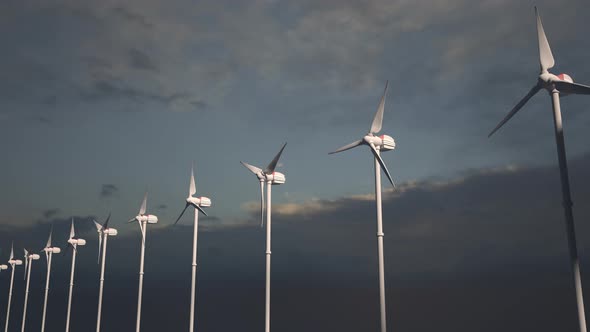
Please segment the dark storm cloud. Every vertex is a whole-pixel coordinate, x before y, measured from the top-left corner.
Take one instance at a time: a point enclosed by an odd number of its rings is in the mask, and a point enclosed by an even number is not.
[[[473,170],[451,180],[428,180],[400,185],[398,191],[385,190],[384,198],[385,258],[390,318],[396,327],[424,331],[437,330],[470,331],[483,322],[478,331],[517,331],[533,326],[535,331],[553,331],[557,327],[575,328],[575,303],[571,285],[560,201],[559,175],[555,168],[513,168]],[[332,200],[319,200],[298,204],[277,204],[273,206],[273,323],[285,331],[313,330],[318,326],[337,326],[339,331],[354,331],[376,326],[378,315],[374,206],[372,195],[359,195]],[[214,227],[223,220],[208,218],[214,224],[203,228],[199,236],[199,300],[198,321],[201,327],[254,331],[260,328],[264,299],[264,230],[258,227],[258,215],[253,213],[253,223],[240,227]],[[151,228],[147,234],[144,330],[179,329],[186,325],[190,274],[192,225],[186,223],[180,227]],[[130,319],[135,303],[140,238],[135,225],[113,222],[120,235],[109,239],[105,316],[104,326],[132,328],[134,320]],[[77,299],[79,307],[74,324],[84,331],[92,328],[95,314],[81,309],[88,305],[95,310],[98,269],[96,262],[96,234],[90,216],[76,219],[76,226],[89,245],[78,249]],[[583,203],[590,198],[590,155],[570,162],[572,185],[583,273],[590,270],[585,254],[590,247],[590,228],[582,222],[590,216],[590,207]],[[50,226],[45,224],[2,232],[1,242],[6,243],[16,236],[19,250],[22,244],[43,246]],[[68,259],[55,257],[52,281],[54,306],[63,306],[67,295]],[[70,218],[54,218],[54,234],[64,234],[55,244],[64,245]],[[42,273],[35,273],[32,294],[42,294]],[[216,319],[221,307],[233,320]],[[50,324],[59,325],[64,317],[51,315]]]
[[[145,16],[140,15],[134,12],[133,12],[127,8],[121,7],[116,7],[112,9],[112,12],[116,15],[124,19],[138,24],[144,27],[145,28],[150,28],[152,25]]]
[[[57,208],[51,208],[53,209],[48,209],[42,212],[42,216],[46,219],[48,219],[52,218],[61,212],[61,209]]]
[[[169,104],[179,100],[184,100],[190,97],[185,93],[177,93],[169,95],[164,95],[143,90],[136,89],[125,85],[124,83],[117,81],[108,81],[100,80],[93,83],[93,87],[88,91],[82,91],[79,96],[86,101],[106,101],[110,100],[129,101],[137,103],[156,102],[162,104]]]
[[[158,68],[154,62],[149,55],[137,49],[129,49],[130,66],[137,69],[142,70],[157,71]]]
[[[119,190],[119,189],[116,185],[112,184],[103,184],[100,193],[100,198],[108,198],[113,196],[117,194]]]

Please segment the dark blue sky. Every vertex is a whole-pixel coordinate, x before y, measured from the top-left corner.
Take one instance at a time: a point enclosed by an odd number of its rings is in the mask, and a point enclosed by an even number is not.
[[[275,216],[273,276],[285,285],[297,284],[301,289],[322,289],[334,283],[343,290],[358,281],[361,289],[356,304],[376,305],[376,295],[372,161],[367,148],[328,157],[327,153],[367,133],[386,80],[390,82],[382,132],[395,138],[398,147],[383,157],[400,188],[396,194],[387,187],[384,206],[388,285],[412,298],[406,287],[419,287],[426,302],[437,303],[427,289],[443,293],[440,306],[451,305],[452,292],[442,291],[467,279],[490,298],[486,314],[515,320],[513,331],[520,331],[528,313],[509,315],[497,308],[513,303],[505,297],[495,298],[487,283],[509,296],[504,286],[527,285],[528,276],[539,276],[537,286],[552,294],[551,287],[569,289],[569,272],[562,256],[566,253],[549,97],[541,92],[506,126],[490,140],[486,135],[535,82],[539,68],[533,5],[538,5],[556,61],[555,73],[566,72],[581,83],[590,83],[589,7],[585,1],[366,1],[154,1],[8,1],[0,13],[0,199],[1,257],[13,238],[18,246],[43,247],[50,222],[63,230],[62,247],[68,234],[66,224],[73,215],[89,230],[91,217],[103,218],[111,211],[121,237],[112,240],[110,274],[134,296],[136,263],[140,243],[136,226],[123,223],[137,213],[144,190],[149,189],[148,212],[160,215],[161,224],[147,232],[152,250],[147,257],[146,294],[166,280],[187,281],[190,243],[190,217],[181,222],[188,227],[169,228],[185,203],[191,162],[195,162],[197,193],[212,198],[211,218],[204,220],[201,238],[204,279],[241,290],[256,288],[263,273],[263,233],[257,225],[258,183],[239,163],[240,159],[263,168],[285,142],[289,142],[277,169],[287,175],[287,183],[272,190]],[[574,96],[561,99],[577,220],[582,251],[585,247],[588,193],[588,98]],[[83,290],[95,294],[96,235],[87,231],[89,243],[79,257],[88,264],[80,276]],[[70,259],[56,258],[56,283],[65,277]],[[443,330],[472,331],[451,319]],[[369,309],[357,321],[377,322]],[[570,322],[567,309],[554,319]],[[302,318],[298,330],[309,328],[310,321]],[[170,262],[171,275],[163,274],[164,262]],[[408,301],[392,306],[391,317]],[[337,309],[320,317],[343,316]],[[135,312],[135,304],[123,311]]]

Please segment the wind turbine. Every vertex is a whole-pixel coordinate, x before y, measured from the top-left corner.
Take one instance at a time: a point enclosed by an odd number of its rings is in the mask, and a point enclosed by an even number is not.
[[[47,264],[47,269],[46,284],[44,302],[43,312],[42,319],[41,332],[43,332],[45,328],[45,322],[47,305],[49,286],[51,270],[52,255],[60,253],[61,249],[58,247],[52,247],[52,236],[53,226],[52,226],[46,246],[42,251],[44,251],[46,256]]]
[[[9,259],[8,263],[11,267],[12,268],[10,285],[9,290],[8,301],[6,318],[5,327],[5,332],[8,332],[9,320],[10,316],[11,302],[13,285],[15,269],[15,266],[20,265],[22,265],[22,260],[14,259],[14,255],[13,244],[11,246],[11,250]]]
[[[570,190],[563,130],[560,106],[560,94],[590,94],[590,86],[574,83],[572,78],[566,74],[555,75],[549,72],[549,69],[553,68],[555,62],[536,7],[535,8],[537,26],[540,66],[540,73],[537,82],[531,89],[493,130],[488,136],[492,135],[518,112],[528,101],[532,97],[543,88],[548,91],[552,99],[555,138],[557,147],[558,161],[560,169],[562,193],[570,258],[576,292],[579,326],[581,332],[586,332],[586,323],[578,256],[572,208],[572,203]]]
[[[266,181],[267,189],[267,194],[266,215],[267,219],[266,236],[266,283],[265,287],[266,291],[265,302],[265,332],[270,332],[270,284],[271,252],[271,186],[283,184],[285,183],[285,175],[279,172],[274,172],[280,157],[287,143],[284,144],[278,153],[266,168],[265,171],[259,168],[241,161],[241,164],[251,171],[258,179],[260,183],[261,197],[261,223],[264,219],[264,184]]]
[[[211,207],[211,200],[208,198],[203,196],[199,197],[193,197],[196,193],[196,188],[194,176],[194,167],[191,167],[191,174],[189,188],[189,194],[186,199],[186,203],[184,208],[174,224],[176,225],[188,207],[191,206],[195,207],[194,214],[193,243],[192,264],[191,293],[190,317],[189,328],[190,332],[194,332],[194,315],[195,307],[196,285],[197,250],[198,224],[198,213],[200,212],[206,216],[208,216],[202,207]]]
[[[375,179],[375,195],[377,215],[378,264],[379,268],[380,304],[380,312],[381,332],[387,332],[386,322],[385,281],[384,270],[384,257],[383,238],[384,236],[382,223],[381,170],[382,169],[395,189],[394,182],[383,160],[380,155],[380,151],[387,151],[395,149],[395,141],[391,136],[385,135],[377,136],[377,133],[381,131],[386,97],[388,86],[388,82],[386,82],[385,89],[380,101],[369,132],[361,139],[340,148],[330,154],[338,153],[362,145],[368,145],[374,157]]]
[[[29,289],[30,279],[32,264],[33,260],[37,260],[41,257],[37,254],[29,253],[29,250],[24,249],[25,270],[26,278],[26,282],[25,295],[23,312],[22,319],[22,323],[21,332],[25,332],[25,328],[27,309]]]
[[[77,250],[77,246],[83,246],[87,243],[84,239],[80,238],[75,238],[74,221],[72,217],[71,227],[68,242],[71,246],[73,250],[72,251],[72,257],[71,272],[69,289],[69,293],[67,311],[66,328],[66,332],[69,332],[72,298],[74,282],[74,277],[76,258]]]
[[[109,228],[108,225],[111,215],[109,214],[106,220],[103,225],[99,224],[95,219],[94,222],[98,233],[99,243],[99,262],[100,260],[100,252],[102,246],[102,262],[100,275],[99,296],[98,304],[97,323],[96,331],[99,332],[100,330],[101,317],[102,303],[104,280],[104,274],[106,258],[106,251],[108,236],[116,236],[118,232],[113,228]]]
[[[144,268],[144,264],[145,244],[146,236],[147,224],[156,224],[158,221],[158,216],[146,214],[147,200],[147,192],[146,192],[143,199],[138,215],[128,221],[131,222],[137,221],[141,231],[142,235],[142,239],[140,261],[139,282],[138,299],[137,312],[136,331],[139,332],[140,330],[141,316],[142,294],[143,284]]]

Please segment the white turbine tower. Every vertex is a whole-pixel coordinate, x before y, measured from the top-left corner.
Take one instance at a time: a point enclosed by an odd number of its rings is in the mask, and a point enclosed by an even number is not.
[[[72,255],[71,272],[69,288],[68,304],[67,308],[66,329],[65,331],[68,332],[70,327],[71,308],[73,291],[75,267],[77,251],[77,246],[83,246],[87,243],[84,239],[80,238],[75,238],[74,220],[72,219],[71,227],[70,231],[69,238],[67,242],[71,245],[72,249]]]
[[[146,238],[147,224],[156,224],[158,221],[158,216],[146,214],[147,202],[147,192],[146,192],[143,199],[138,215],[128,221],[131,222],[137,221],[141,231],[142,237],[140,260],[139,282],[137,311],[136,330],[138,332],[140,331],[141,315],[142,295],[143,285],[144,267],[145,245]]]
[[[11,302],[13,285],[15,270],[15,266],[22,265],[22,260],[14,259],[14,254],[13,245],[11,245],[11,250],[9,259],[8,263],[11,267],[12,271],[11,272],[11,278],[9,290],[8,301],[6,318],[5,327],[5,332],[8,332],[9,320],[10,316]]]
[[[103,225],[94,220],[94,223],[97,229],[99,241],[99,263],[101,255],[100,251],[102,246],[102,262],[100,275],[99,288],[99,298],[98,303],[97,322],[96,331],[99,332],[100,331],[101,317],[102,303],[104,280],[104,276],[106,257],[106,253],[107,241],[109,236],[116,236],[118,232],[113,228],[109,228],[108,225],[111,216],[110,213]]]
[[[383,238],[384,236],[382,223],[381,174],[381,168],[395,188],[395,185],[389,172],[385,164],[380,155],[380,151],[387,151],[395,149],[395,140],[390,136],[386,135],[376,136],[382,127],[383,116],[388,84],[386,81],[385,89],[372,123],[369,133],[360,140],[354,142],[340,148],[330,154],[338,153],[362,145],[368,145],[374,157],[375,173],[375,195],[377,215],[377,229],[378,251],[379,280],[380,296],[380,314],[381,332],[387,332],[386,323],[385,279],[384,272],[384,257]]]
[[[33,260],[39,260],[40,256],[37,254],[28,253],[30,252],[25,249],[24,250],[25,269],[26,281],[25,295],[23,311],[22,320],[21,332],[25,332],[26,319],[28,299],[30,279],[32,264]]]
[[[264,184],[266,181],[267,189],[266,205],[267,209],[266,214],[267,218],[266,237],[266,283],[265,288],[266,292],[265,299],[265,332],[270,332],[270,288],[271,254],[271,185],[277,185],[284,184],[286,180],[284,174],[275,171],[279,159],[287,143],[285,143],[277,154],[267,167],[264,170],[241,161],[242,165],[249,169],[254,174],[255,174],[260,183],[261,197],[261,220],[263,223],[264,217]]]
[[[198,213],[200,212],[206,216],[207,216],[206,212],[201,208],[211,206],[211,200],[206,197],[193,197],[196,193],[196,188],[194,176],[194,167],[192,167],[189,188],[189,193],[186,199],[185,207],[177,219],[174,224],[176,225],[188,207],[191,206],[195,207],[194,214],[193,243],[192,262],[191,294],[190,316],[189,329],[190,332],[194,332],[194,320],[195,306],[196,288],[197,248],[198,226]]]
[[[586,332],[586,323],[578,256],[572,208],[572,204],[570,189],[561,113],[560,108],[560,94],[590,94],[590,86],[574,83],[571,77],[566,74],[555,75],[549,72],[549,69],[553,68],[555,62],[536,7],[535,7],[537,26],[538,40],[540,63],[540,73],[537,82],[526,95],[507,115],[493,130],[488,137],[492,135],[520,110],[528,101],[532,97],[543,88],[548,91],[552,99],[555,138],[557,147],[558,161],[560,169],[563,203],[571,264],[577,300],[579,327],[581,332]]]
[[[58,254],[62,251],[59,247],[52,247],[52,234],[53,228],[52,226],[46,246],[42,251],[44,251],[46,256],[47,266],[46,284],[43,310],[42,319],[41,332],[45,331],[45,325],[47,306],[48,295],[50,279],[51,269],[52,257],[53,253]]]

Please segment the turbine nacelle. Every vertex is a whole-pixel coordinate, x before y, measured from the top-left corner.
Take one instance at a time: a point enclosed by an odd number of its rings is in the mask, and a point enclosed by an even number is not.
[[[137,215],[135,218],[135,220],[141,222],[141,223],[145,222],[151,224],[156,224],[158,221],[158,217],[155,215]]]
[[[1,265],[0,266],[0,270],[7,270],[8,269],[8,265],[3,264]]]
[[[396,146],[395,141],[391,136],[387,135],[382,135],[378,136],[370,134],[367,134],[363,139],[364,143],[369,145],[373,144],[376,148],[382,151],[385,151],[394,150]]]
[[[82,246],[86,245],[86,240],[84,239],[72,239],[74,238],[70,239],[67,242],[72,245],[78,245]]]
[[[108,229],[103,229],[102,233],[107,235],[110,236],[115,236],[119,233],[118,232],[116,229],[112,228],[106,228]]]
[[[59,247],[47,247],[49,248],[45,248],[42,250],[48,254],[51,253],[58,254],[62,251],[61,250]]]
[[[210,207],[212,204],[210,198],[202,196],[203,197],[193,197],[191,196],[186,199],[186,201],[187,203],[192,205],[195,206],[206,207]]]
[[[38,260],[40,259],[40,255],[36,254],[29,254],[27,258],[31,260]]]
[[[284,174],[279,172],[275,172],[277,171],[274,172],[270,174],[265,174],[265,179],[267,182],[271,182],[272,185],[280,185],[285,183],[286,179]]]
[[[21,265],[23,264],[22,260],[15,259],[17,260],[12,259],[7,262],[11,265]]]

